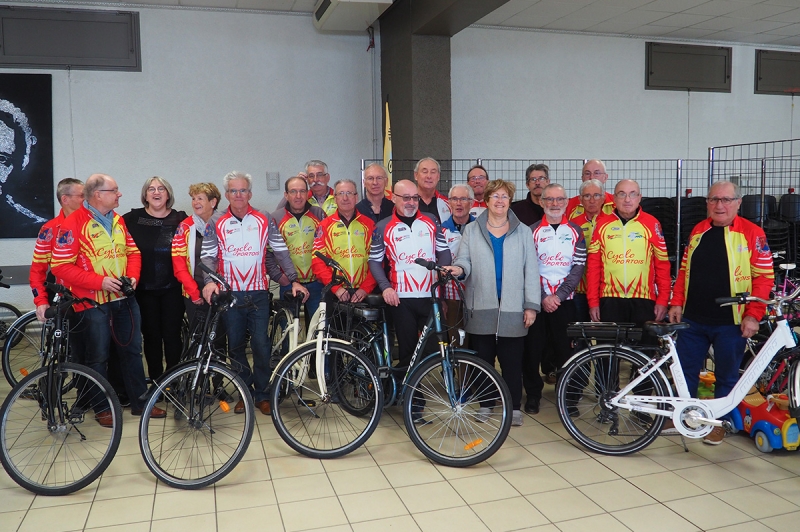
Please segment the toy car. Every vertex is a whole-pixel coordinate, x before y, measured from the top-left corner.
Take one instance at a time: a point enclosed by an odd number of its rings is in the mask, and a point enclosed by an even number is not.
[[[738,430],[742,430],[751,435],[758,450],[765,453],[770,452],[774,449],[784,448],[790,451],[796,450],[800,445],[800,432],[796,419],[791,417],[788,412],[788,399],[786,395],[771,396],[765,397],[759,392],[754,387],[741,403],[731,413],[734,427]]]

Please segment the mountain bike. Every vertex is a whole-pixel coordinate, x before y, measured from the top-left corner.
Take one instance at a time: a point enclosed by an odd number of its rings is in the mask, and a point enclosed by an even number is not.
[[[333,324],[339,320],[341,311],[349,305],[341,303],[332,304],[325,302],[332,286],[342,285],[354,292],[346,273],[337,262],[317,252],[316,254],[334,273],[332,280],[323,289],[322,302],[310,321],[308,339],[284,356],[273,372],[271,380],[271,414],[276,431],[288,445],[301,454],[315,458],[336,458],[352,452],[364,443],[376,429],[383,407],[383,393],[377,371],[368,356],[359,352],[347,341],[335,337]]]
[[[122,409],[114,390],[104,377],[88,367],[70,362],[70,321],[75,320],[72,308],[75,304],[97,305],[94,301],[76,297],[63,286],[50,283],[46,285],[55,292],[54,304],[46,312],[47,321],[42,330],[42,354],[44,366],[31,372],[16,384],[0,409],[0,461],[11,478],[22,487],[40,495],[64,495],[81,489],[99,477],[111,462],[118,448],[122,434]],[[91,417],[91,409],[96,415],[110,413],[111,421],[110,429],[95,422]]]
[[[197,320],[188,338],[188,346],[182,355],[183,361],[159,378],[151,395],[145,405],[139,428],[140,449],[147,467],[160,480],[172,487],[186,489],[198,489],[219,481],[234,469],[243,457],[249,445],[254,427],[255,406],[249,389],[237,372],[225,362],[225,354],[217,351],[214,344],[220,319],[223,313],[237,304],[231,288],[217,273],[201,265],[204,270],[225,289],[213,298],[204,318]],[[159,419],[151,417],[152,410],[163,397],[167,416]],[[236,414],[232,405],[237,399],[243,400],[244,414]]]
[[[608,455],[625,455],[644,449],[657,438],[666,419],[671,419],[681,435],[690,438],[704,438],[716,426],[732,431],[731,422],[719,419],[733,410],[743,399],[775,357],[791,360],[788,381],[789,411],[791,418],[800,416],[800,370],[796,338],[783,313],[783,308],[792,305],[800,293],[799,288],[791,294],[766,300],[744,293],[716,299],[717,303],[725,306],[759,302],[775,307],[776,317],[772,333],[726,397],[711,399],[691,398],[671,333],[690,327],[687,323],[664,324],[648,321],[643,329],[659,338],[659,346],[651,358],[635,348],[617,343],[590,346],[575,355],[565,363],[556,389],[558,412],[563,424],[572,437],[589,450]],[[675,394],[665,372],[667,364],[670,370]]]

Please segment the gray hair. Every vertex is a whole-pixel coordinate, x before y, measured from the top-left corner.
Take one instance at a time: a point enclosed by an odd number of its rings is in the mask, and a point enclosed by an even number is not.
[[[229,182],[235,179],[241,179],[245,180],[248,184],[248,190],[252,190],[252,178],[249,174],[241,172],[236,171],[232,171],[225,175],[223,180],[224,186],[225,191],[227,192],[229,187],[228,188]]]
[[[106,181],[110,176],[103,174],[92,174],[87,180],[85,184],[83,193],[84,195],[84,199],[88,201],[88,200],[92,198],[93,194],[104,186]]]
[[[473,189],[469,186],[464,184],[456,184],[451,187],[448,194],[448,197],[451,197],[456,189],[461,188],[462,188],[467,191],[467,194],[469,198],[474,200],[474,193]]]
[[[166,205],[167,209],[171,209],[174,204],[174,196],[172,187],[166,179],[158,176],[153,176],[145,181],[141,193],[141,202],[144,207],[148,207],[149,204],[146,198],[147,190],[155,180],[166,188],[168,195],[168,199]]]
[[[4,99],[0,99],[0,112],[6,113],[12,117],[14,124],[24,135],[26,147],[22,163],[23,170],[28,165],[29,161],[30,153],[32,146],[36,144],[37,139],[33,134],[27,118],[26,114],[9,101]],[[0,121],[4,121],[0,116]]]
[[[381,169],[384,174],[384,178],[388,179],[388,170],[383,164],[375,162],[377,163],[372,163],[368,165],[364,168],[364,174],[370,168],[375,167]]]
[[[601,193],[605,193],[605,188],[602,182],[596,179],[592,178],[592,179],[582,182],[579,188],[579,195],[583,195],[585,189],[591,186],[595,186],[601,189]]]
[[[603,173],[607,173],[607,170],[605,164],[602,160],[598,159],[588,159],[584,164],[582,168],[582,171],[588,163],[594,162],[598,164],[602,167]]]
[[[308,168],[312,166],[318,166],[323,167],[325,173],[327,174],[328,172],[328,167],[326,163],[320,160],[309,160],[305,165],[306,174],[308,172]]]
[[[339,179],[334,185],[334,189],[335,191],[338,186],[345,184],[349,184],[353,186],[354,190],[358,193],[358,186],[353,180],[349,179]]]
[[[557,188],[560,189],[566,193],[565,189],[562,185],[554,183],[551,183],[544,187],[542,191],[542,198],[548,190]]]
[[[422,162],[427,161],[431,161],[436,164],[437,170],[441,174],[441,170],[439,162],[431,157],[425,157],[421,159],[415,164],[414,171],[415,174],[419,171],[419,167]]]
[[[73,186],[79,185],[83,185],[83,182],[81,180],[74,178],[65,178],[58,182],[56,192],[59,203],[61,203],[61,197],[69,194]]]
[[[741,192],[739,185],[730,181],[724,180],[715,182],[709,187],[707,196],[711,198],[711,190],[716,186],[720,185],[729,184],[733,186],[734,190],[734,195],[736,199],[740,199],[742,197]]]

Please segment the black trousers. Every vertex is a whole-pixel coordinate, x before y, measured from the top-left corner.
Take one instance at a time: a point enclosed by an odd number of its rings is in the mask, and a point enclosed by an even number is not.
[[[405,367],[409,365],[419,336],[430,315],[432,306],[430,297],[421,298],[401,298],[399,306],[395,307],[388,306],[394,323],[398,346],[399,356],[398,367]],[[427,341],[423,355],[429,354],[438,348],[436,338],[433,334]]]
[[[161,290],[137,290],[136,297],[141,312],[143,349],[147,365],[148,375],[153,382],[162,375],[165,369],[163,362],[166,359],[166,370],[177,364],[180,359],[182,348],[181,330],[184,311],[184,303],[180,286],[173,288]]]
[[[522,395],[522,369],[524,342],[524,337],[497,337],[493,335],[480,335],[470,334],[470,347],[476,351],[479,357],[494,367],[495,359],[499,360],[503,378],[510,390],[514,410],[520,410]]]
[[[542,361],[542,357],[547,347],[551,347],[554,355],[548,372],[560,369],[572,353],[571,340],[566,336],[567,324],[576,321],[575,316],[576,312],[574,302],[570,300],[564,300],[555,312],[550,313],[543,311],[539,312],[534,323],[529,329],[525,339],[523,373],[523,382],[528,400],[541,398],[543,382],[539,373],[539,366],[541,362],[543,371],[547,368]]]
[[[654,312],[655,300],[640,298],[616,298],[606,297],[600,299],[600,320],[621,323],[633,323],[637,327],[642,327],[646,321],[654,320],[655,316]],[[612,375],[607,386],[613,385],[613,376],[618,376],[618,368],[612,366],[609,370],[607,360],[600,363],[599,371]],[[632,391],[638,395],[649,395],[652,391],[652,387],[645,381]],[[646,345],[657,345],[657,338],[643,333],[641,344]]]

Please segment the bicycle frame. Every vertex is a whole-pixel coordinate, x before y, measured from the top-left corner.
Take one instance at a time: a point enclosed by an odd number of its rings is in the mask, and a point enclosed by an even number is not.
[[[745,397],[769,363],[782,348],[790,349],[796,347],[795,337],[785,318],[779,316],[774,330],[756,357],[728,395],[722,398],[703,400],[691,397],[672,337],[668,336],[661,337],[662,345],[666,345],[667,351],[654,358],[640,370],[640,375],[634,379],[609,401],[611,405],[624,409],[672,418],[675,426],[682,435],[689,437],[701,437],[705,435],[691,431],[684,426],[683,421],[693,429],[700,429],[705,426],[709,429],[714,426],[723,426],[724,422],[717,419],[732,411]],[[678,395],[667,397],[653,396],[627,395],[650,375],[659,370],[668,362]],[[799,388],[790,382],[790,394],[797,406]],[[649,406],[656,403],[669,405],[673,407],[672,411]]]

